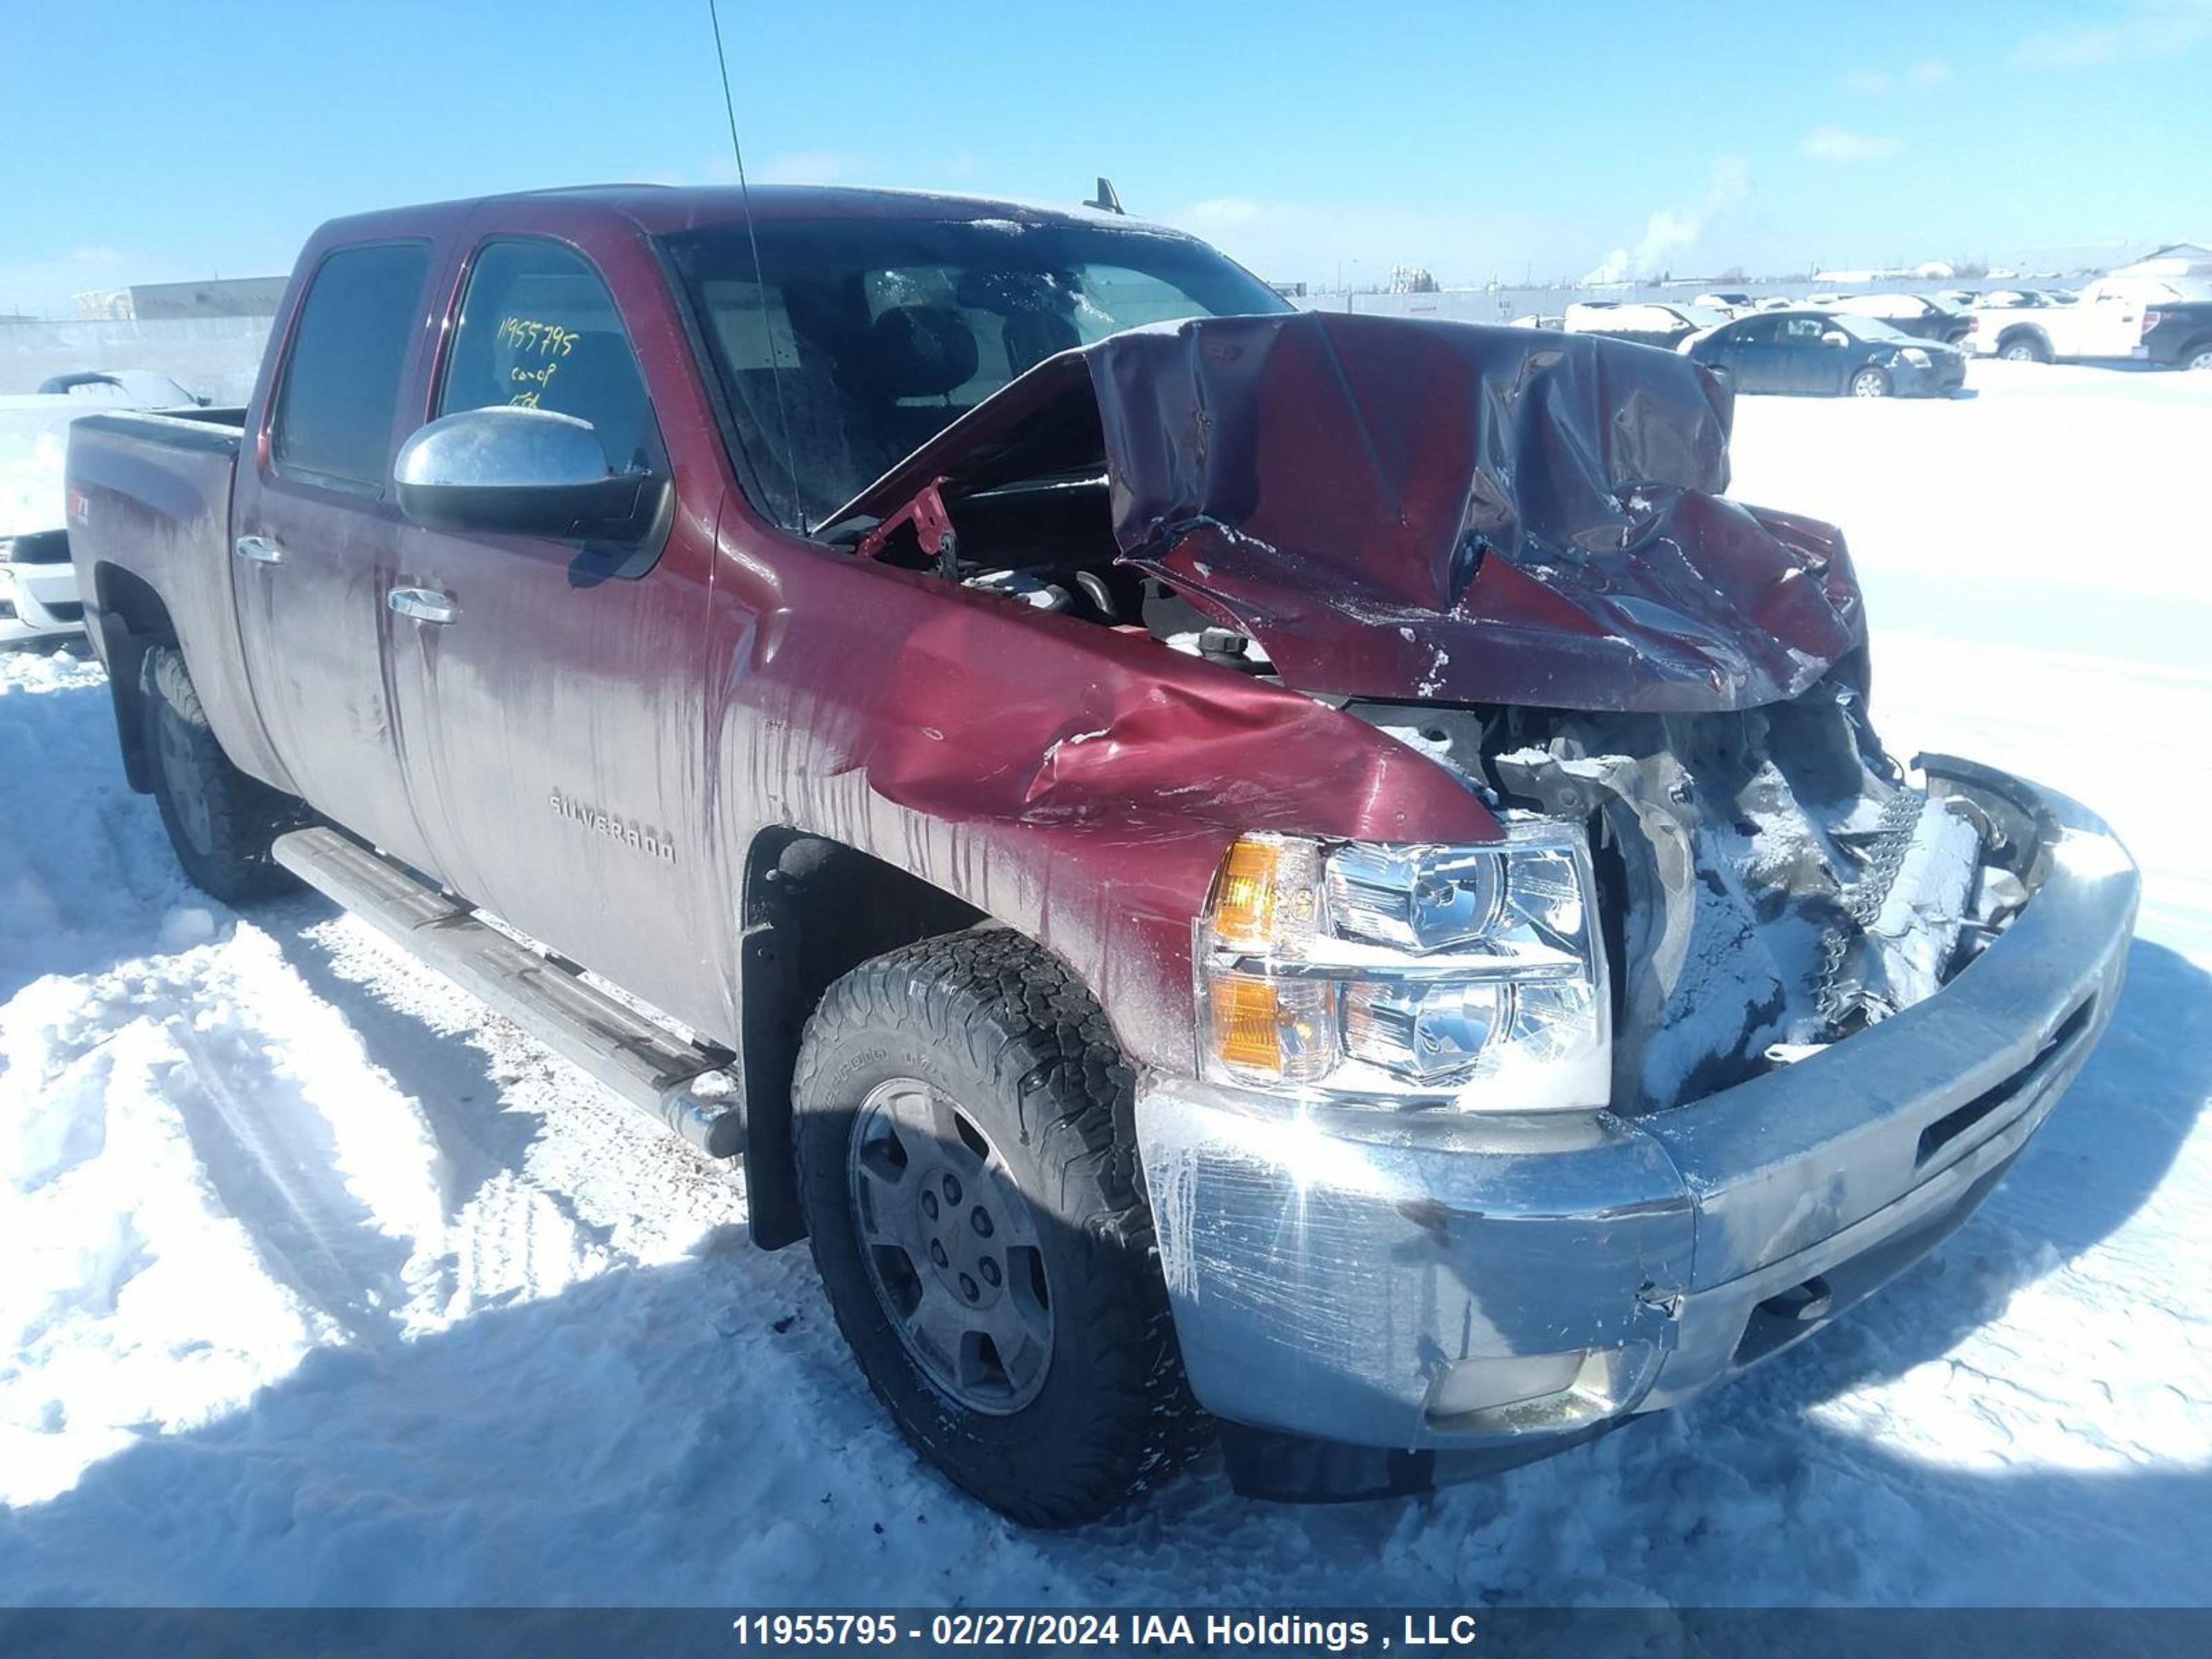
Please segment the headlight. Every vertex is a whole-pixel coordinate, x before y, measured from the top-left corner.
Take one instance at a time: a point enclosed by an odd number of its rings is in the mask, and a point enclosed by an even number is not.
[[[1553,819],[1510,823],[1504,841],[1487,845],[1327,843],[1313,838],[1256,833],[1239,839],[1225,856],[1194,939],[1201,1074],[1218,1081],[1307,1091],[1340,1099],[1450,1104],[1468,1110],[1522,1111],[1601,1108],[1610,1100],[1610,1010],[1587,844],[1578,827]]]
[[[1929,353],[1918,348],[1905,348],[1897,352],[1898,362],[1916,368],[1925,369],[1932,368],[1932,360]]]

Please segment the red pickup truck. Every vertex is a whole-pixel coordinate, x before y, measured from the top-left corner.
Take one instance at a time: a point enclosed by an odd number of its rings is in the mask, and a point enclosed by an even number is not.
[[[741,1158],[753,1232],[768,1247],[805,1238],[866,1379],[920,1450],[963,1487],[1023,1521],[1063,1524],[1107,1511],[1217,1436],[1239,1489],[1285,1498],[1379,1496],[1543,1454],[1694,1395],[1832,1321],[1957,1225],[2022,1150],[2110,1016],[2136,900],[2132,864],[2092,814],[2047,790],[1955,760],[1893,761],[1869,725],[1865,619],[1842,535],[1727,496],[1728,392],[1678,356],[1580,336],[1297,312],[1203,243],[1114,216],[879,191],[602,188],[445,204],[334,222],[306,247],[246,410],[81,421],[68,454],[70,536],[131,782],[152,793],[191,878],[236,902],[304,878],[715,1158]]]

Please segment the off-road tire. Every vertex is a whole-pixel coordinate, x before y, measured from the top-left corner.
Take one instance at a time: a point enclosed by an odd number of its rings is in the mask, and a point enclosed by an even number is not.
[[[1066,1527],[1103,1516],[1160,1480],[1212,1439],[1212,1425],[1190,1396],[1176,1340],[1133,1131],[1133,1076],[1095,1000],[1067,969],[1015,933],[985,929],[927,940],[866,962],[832,984],[805,1029],[793,1083],[795,1162],[812,1253],[837,1322],[873,1391],[916,1449],[957,1486],[1018,1523]],[[1009,1415],[965,1407],[926,1375],[890,1319],[864,1257],[848,1160],[861,1104],[880,1084],[914,1078],[956,1101],[1002,1153],[1034,1216],[1050,1292],[1053,1349],[1040,1392]]]
[[[303,805],[240,771],[223,752],[209,724],[180,653],[172,645],[150,648],[143,658],[139,700],[147,760],[162,823],[187,877],[198,889],[227,903],[244,903],[293,890],[298,883],[270,856],[276,836],[307,822]]]

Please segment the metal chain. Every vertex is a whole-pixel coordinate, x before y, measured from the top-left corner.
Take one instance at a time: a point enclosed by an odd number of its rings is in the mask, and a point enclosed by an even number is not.
[[[1829,928],[1822,937],[1822,965],[1814,987],[1816,1011],[1832,1026],[1839,1024],[1846,1010],[1840,979],[1843,963],[1853,935],[1863,935],[1880,915],[1911,847],[1926,799],[1923,792],[1900,787],[1885,803],[1867,852],[1867,865],[1858,879],[1842,889],[1839,896],[1845,920]]]

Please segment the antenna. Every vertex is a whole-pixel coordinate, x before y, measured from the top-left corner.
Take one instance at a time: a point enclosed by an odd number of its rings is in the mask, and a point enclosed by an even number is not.
[[[1100,174],[1097,179],[1096,198],[1084,202],[1082,205],[1115,215],[1125,215],[1125,210],[1114,186],[1109,179]]]
[[[785,465],[801,535],[810,531],[800,494],[782,385],[781,366],[767,296],[766,272],[762,263],[736,117],[716,0],[708,0],[728,128],[736,163],[742,208],[755,271],[755,292],[770,368]]]

